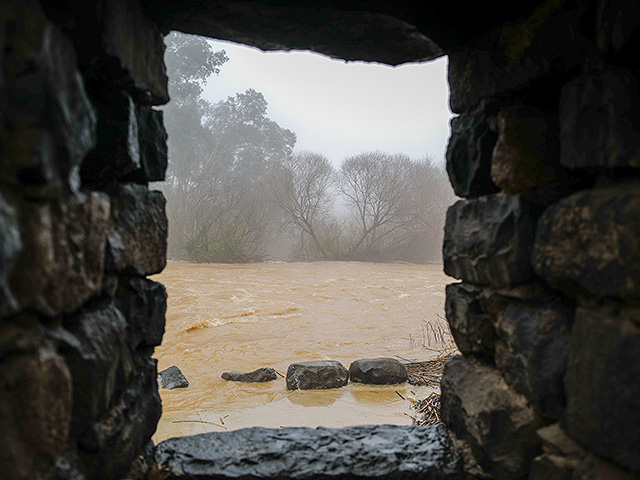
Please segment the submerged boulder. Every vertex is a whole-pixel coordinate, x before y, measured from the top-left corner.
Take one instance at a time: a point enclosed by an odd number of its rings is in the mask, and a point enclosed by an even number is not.
[[[243,382],[252,382],[252,383],[273,381],[277,379],[277,373],[273,368],[267,367],[263,367],[250,372],[241,372],[235,371],[225,372],[222,374],[222,378],[228,381]]]
[[[286,381],[288,390],[293,390],[300,389],[304,390],[309,389],[326,389],[344,387],[348,382],[349,376],[349,372],[340,362],[332,360],[316,361],[294,363],[289,366],[287,372]]]
[[[184,375],[178,367],[174,365],[158,373],[158,382],[162,388],[166,389],[185,388],[189,386],[189,383]]]
[[[367,384],[389,385],[402,383],[406,382],[408,378],[407,369],[402,363],[395,359],[391,358],[368,358],[356,360],[350,364],[349,373],[352,382],[357,382]]]

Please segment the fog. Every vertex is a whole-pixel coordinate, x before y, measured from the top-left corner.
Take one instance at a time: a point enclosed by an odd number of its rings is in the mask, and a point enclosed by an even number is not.
[[[336,60],[310,52],[262,52],[257,49],[221,41],[209,41],[214,50],[226,50],[229,60],[217,76],[211,77],[202,96],[214,103],[251,88],[263,93],[269,104],[268,115],[282,126],[294,131],[297,136],[296,149],[309,150],[323,154],[336,166],[346,157],[367,150],[379,150],[391,153],[403,153],[413,157],[429,156],[440,161],[444,158],[449,131],[449,121],[452,115],[448,102],[449,94],[446,79],[447,57],[432,62],[391,67],[377,64]]]

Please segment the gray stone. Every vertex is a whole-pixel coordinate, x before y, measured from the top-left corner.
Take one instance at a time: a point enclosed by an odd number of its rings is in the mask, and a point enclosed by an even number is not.
[[[476,284],[502,287],[529,281],[533,274],[530,264],[530,258],[533,245],[538,209],[521,196],[504,195],[499,194],[466,200],[460,200],[448,209],[447,213],[443,248],[444,270],[450,276]]]
[[[564,199],[546,210],[539,220],[532,260],[535,271],[553,287],[574,295],[588,293],[598,297],[614,297],[635,303],[640,302],[640,283],[640,183],[630,183],[582,191]]]
[[[368,358],[356,360],[351,363],[349,369],[349,376],[352,382],[368,384],[389,385],[403,383],[408,380],[407,368],[395,358]]]
[[[589,13],[585,4],[578,3],[572,8],[568,6],[561,8],[551,3],[542,3],[528,16],[521,20],[503,25],[480,37],[463,49],[449,52],[449,71],[448,76],[451,93],[450,98],[451,110],[456,113],[464,112],[475,106],[482,100],[490,97],[509,94],[520,90],[535,81],[563,73],[584,62],[585,52],[593,48],[591,41],[586,37],[581,23]]]
[[[222,373],[222,378],[228,381],[243,382],[266,382],[276,380],[278,377],[276,372],[273,368],[263,367],[250,372],[240,372],[236,371],[226,372]]]
[[[141,107],[138,112],[139,143],[141,170],[132,177],[137,181],[164,181],[168,162],[167,138],[168,138],[164,125],[163,118],[163,112],[151,108]]]
[[[18,308],[18,304],[11,291],[8,284],[9,278],[16,256],[22,248],[20,234],[14,209],[6,204],[0,192],[0,316],[7,316],[17,312]]]
[[[166,263],[167,232],[168,227],[165,209],[165,200],[163,194],[157,191],[150,191],[142,185],[128,184],[116,186],[111,192],[111,225],[107,238],[107,253],[106,268],[110,271],[125,274],[143,276],[159,273],[164,267]]]
[[[162,407],[156,380],[157,366],[155,359],[146,359],[126,387],[121,395],[114,398],[109,411],[86,429],[79,439],[80,454],[88,471],[88,477],[109,480],[120,480],[130,471],[132,463],[149,443],[162,413]]]
[[[637,134],[640,127],[640,84],[636,75],[630,71],[619,68],[608,68],[602,72],[584,74],[563,87],[560,105],[561,164],[569,168],[578,169],[598,167],[629,167],[640,168],[640,139]]]
[[[499,191],[498,187],[491,181],[491,156],[498,136],[490,129],[487,117],[483,112],[469,114],[463,114],[451,119],[451,134],[448,142],[446,154],[446,166],[450,181],[456,195],[463,197],[473,197],[495,193]]]
[[[541,426],[541,421],[523,396],[519,395],[506,384],[496,369],[472,361],[461,356],[456,356],[446,362],[441,385],[441,417],[449,429],[469,446],[478,464],[495,479],[513,480],[526,478],[532,459],[539,453],[540,441],[536,435],[536,430]]]
[[[0,366],[0,428],[2,432],[0,439],[0,463],[2,467],[1,478],[12,479],[44,478],[44,474],[52,468],[57,458],[63,451],[67,442],[71,417],[71,381],[69,371],[63,359],[49,347],[43,347],[33,352],[3,356]]]
[[[286,378],[287,389],[292,390],[300,389],[304,390],[309,389],[326,389],[344,387],[348,382],[349,376],[349,372],[340,362],[332,360],[315,361],[292,363],[288,368]]]
[[[71,372],[73,388],[73,412],[72,433],[81,434],[91,424],[107,412],[113,401],[127,384],[132,368],[131,360],[126,345],[126,322],[117,308],[111,302],[102,302],[89,309],[83,311],[68,320],[68,329],[73,338],[65,344],[64,355]]]
[[[6,7],[7,18],[11,18],[11,27],[3,61],[6,75],[5,82],[7,103],[6,111],[12,119],[7,125],[9,131],[2,132],[3,144],[3,154],[0,160],[3,172],[3,181],[19,185],[31,196],[37,198],[54,198],[60,194],[63,187],[77,190],[77,183],[73,179],[76,170],[86,154],[95,144],[96,115],[85,91],[84,82],[77,68],[75,51],[69,39],[47,20],[37,4],[12,1]]]
[[[165,331],[165,316],[167,305],[167,295],[165,287],[161,284],[144,278],[136,277],[124,277],[119,279],[116,297],[116,305],[123,315],[127,322],[127,342],[132,350],[142,347],[154,347],[160,345]]]
[[[496,319],[496,332],[502,341],[496,345],[495,363],[508,384],[525,396],[541,415],[558,419],[564,410],[565,398],[563,382],[568,354],[568,341],[573,315],[573,309],[564,305],[557,298],[549,297],[545,301],[536,303],[511,302]]]
[[[106,238],[109,214],[108,197],[101,193],[93,192],[89,194],[78,193],[51,203],[38,203],[21,201],[15,205],[20,219],[23,248],[17,259],[11,275],[10,284],[12,291],[22,308],[30,309],[48,316],[54,316],[74,311],[102,289]]]
[[[602,456],[611,459],[635,473],[640,474],[640,381],[640,309],[604,309],[596,311],[578,307],[570,340],[569,355],[565,384],[567,399],[565,422],[568,433],[577,441]]]
[[[514,106],[501,110],[498,116],[499,137],[492,154],[491,165],[491,177],[494,183],[503,191],[507,193],[522,193],[542,187],[554,182],[562,182],[564,176],[558,160],[558,124],[557,117],[532,107]]]
[[[330,479],[334,480],[363,479],[411,479],[438,480],[462,478],[461,462],[449,439],[446,429],[442,426],[418,427],[376,425],[350,427],[339,429],[320,428],[316,429],[306,428],[270,429],[257,427],[221,433],[212,433],[166,440],[157,446],[155,457],[159,469],[167,474],[167,480],[224,479]]]
[[[178,367],[174,365],[158,373],[158,381],[161,387],[165,389],[185,388],[189,386],[189,382],[188,381],[182,372]]]
[[[484,289],[468,283],[464,282],[446,285],[446,299],[445,303],[446,317],[453,337],[460,351],[466,355],[480,355],[492,358],[494,354],[496,335],[487,307],[482,297]]]
[[[115,179],[124,178],[141,169],[140,148],[138,121],[135,104],[130,96],[125,92],[99,85],[93,88],[92,99],[97,108],[99,113],[97,130],[98,134],[98,141],[95,149],[90,153],[82,164],[80,171],[83,183],[87,185],[107,185]]]

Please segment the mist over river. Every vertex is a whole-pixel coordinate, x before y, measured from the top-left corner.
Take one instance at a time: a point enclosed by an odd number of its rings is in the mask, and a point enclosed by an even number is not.
[[[223,372],[232,370],[249,371],[268,365],[284,375],[289,364],[298,361],[330,359],[339,360],[347,367],[354,359],[381,356],[426,360],[438,355],[420,344],[425,341],[432,350],[440,347],[429,333],[426,322],[443,325],[444,286],[452,280],[443,273],[441,264],[421,265],[402,263],[387,264],[343,262],[229,264],[194,264],[183,262],[169,262],[163,273],[152,278],[165,285],[169,294],[166,331],[162,345],[155,350],[159,371],[177,364],[191,384],[187,389],[160,390],[164,413],[153,440],[159,441],[168,437],[252,426],[278,427],[301,426],[341,426],[378,423],[411,424],[409,402],[400,398],[396,391],[406,397],[413,392],[419,397],[427,396],[434,389],[409,385],[381,386],[350,384],[346,388],[317,391],[286,391],[284,378],[261,384],[227,382],[220,377]]]

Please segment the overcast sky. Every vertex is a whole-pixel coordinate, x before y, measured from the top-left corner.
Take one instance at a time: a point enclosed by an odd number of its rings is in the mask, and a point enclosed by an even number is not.
[[[296,149],[321,152],[337,165],[346,157],[366,150],[380,150],[392,153],[405,153],[414,158],[428,154],[438,161],[443,162],[449,130],[448,87],[446,81],[446,58],[423,64],[414,64],[397,67],[360,63],[346,63],[308,52],[276,52],[264,53],[259,50],[226,42],[211,41],[215,50],[225,49],[230,60],[222,66],[220,75],[211,78],[205,91],[205,99],[215,102],[251,88],[263,93],[269,105],[268,116],[280,125],[297,133]]]

